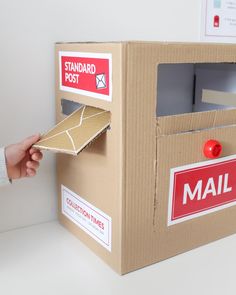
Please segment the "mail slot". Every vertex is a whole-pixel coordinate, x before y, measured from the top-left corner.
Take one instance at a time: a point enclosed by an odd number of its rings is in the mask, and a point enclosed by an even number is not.
[[[113,42],[109,43],[57,43],[55,52],[57,125],[44,135],[36,147],[57,152],[57,181],[59,206],[58,211],[60,222],[116,271],[123,274],[191,249],[236,232],[235,216],[236,212],[236,202],[234,198],[236,139],[236,108],[231,104],[234,100],[236,49],[235,45],[145,42]],[[217,140],[223,148],[221,154],[216,158],[207,158],[203,153],[203,145],[210,139]],[[224,97],[228,100],[226,105],[221,104]]]

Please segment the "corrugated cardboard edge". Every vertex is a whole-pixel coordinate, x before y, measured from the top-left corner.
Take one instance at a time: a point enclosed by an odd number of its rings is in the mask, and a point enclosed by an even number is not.
[[[149,47],[151,43],[131,42],[127,44],[126,57],[127,68],[126,71],[126,99],[125,103],[126,107],[125,113],[126,117],[125,142],[125,154],[124,158],[125,164],[125,208],[123,208],[125,216],[123,227],[123,239],[122,272],[123,274],[139,268],[145,265],[149,259],[150,254],[146,246],[149,240],[149,244],[152,248],[152,243],[149,239],[153,232],[153,213],[154,215],[153,203],[156,199],[155,194],[155,171],[154,166],[156,154],[156,147],[155,142],[156,128],[154,112],[156,99],[154,101],[153,91],[156,87],[156,74],[155,70],[156,64],[150,65],[149,61],[153,56],[152,48]],[[149,77],[150,71],[152,71],[151,77]],[[156,44],[158,50],[160,45]],[[149,83],[145,84],[148,78]],[[142,55],[145,50],[146,54]],[[143,162],[146,165],[142,166]]]
[[[127,146],[127,140],[126,136],[127,132],[127,91],[127,55],[128,47],[127,43],[123,43],[122,46],[122,94],[123,98],[122,113],[123,118],[122,119],[123,124],[122,129],[122,137],[123,145],[121,150],[122,152],[122,180],[121,186],[122,186],[121,190],[122,194],[121,199],[121,235],[120,233],[121,239],[121,257],[120,274],[124,274],[126,273],[125,262],[125,249],[126,245],[125,240],[125,234],[124,236],[126,225],[126,202],[127,198],[126,193],[126,185],[127,163],[127,154],[126,150]]]

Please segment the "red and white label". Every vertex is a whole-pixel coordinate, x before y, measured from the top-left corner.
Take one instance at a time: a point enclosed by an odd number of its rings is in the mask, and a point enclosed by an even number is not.
[[[183,166],[171,169],[170,174],[169,200],[168,209],[168,226],[178,223],[201,216],[220,210],[236,205],[236,155],[226,157]]]
[[[64,186],[62,184],[61,188],[62,198],[62,213],[69,219],[99,243],[108,250],[111,251],[112,222],[111,218],[99,209],[94,206]]]
[[[59,64],[60,86],[60,90],[75,93],[109,101],[113,100],[112,99],[112,54],[98,53],[72,52],[59,51]]]

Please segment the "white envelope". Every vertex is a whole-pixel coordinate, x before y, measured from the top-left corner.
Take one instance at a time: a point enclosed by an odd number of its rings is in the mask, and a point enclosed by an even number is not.
[[[97,75],[96,76],[96,88],[99,89],[103,89],[107,87],[106,82],[106,75],[104,74],[99,74]]]

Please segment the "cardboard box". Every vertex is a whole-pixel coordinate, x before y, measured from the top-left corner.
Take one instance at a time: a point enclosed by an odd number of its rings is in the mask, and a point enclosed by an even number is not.
[[[208,82],[200,76],[203,70],[221,71],[223,67],[230,77],[235,76],[236,46],[230,45],[141,42],[120,42],[116,43],[62,43],[56,45],[56,105],[58,122],[64,121],[44,136],[37,146],[43,148],[80,155],[76,156],[61,153],[57,154],[57,172],[60,222],[120,274],[126,273],[218,239],[236,232],[236,188],[234,184],[236,180],[236,111],[233,107],[229,109],[216,104],[207,104],[206,111],[196,109],[197,102],[206,91],[233,92],[231,86],[236,83],[231,79],[220,81],[222,75],[216,75]],[[217,140],[222,146],[222,152],[219,157],[220,147],[209,142],[207,148],[214,159],[206,158],[203,152],[204,144],[211,139]],[[83,120],[82,112],[88,112],[86,116],[94,121],[72,134],[75,126],[80,127]],[[68,113],[70,103],[72,108],[80,108],[66,119],[62,112]],[[102,121],[99,115],[91,118],[91,114],[106,114]]]

